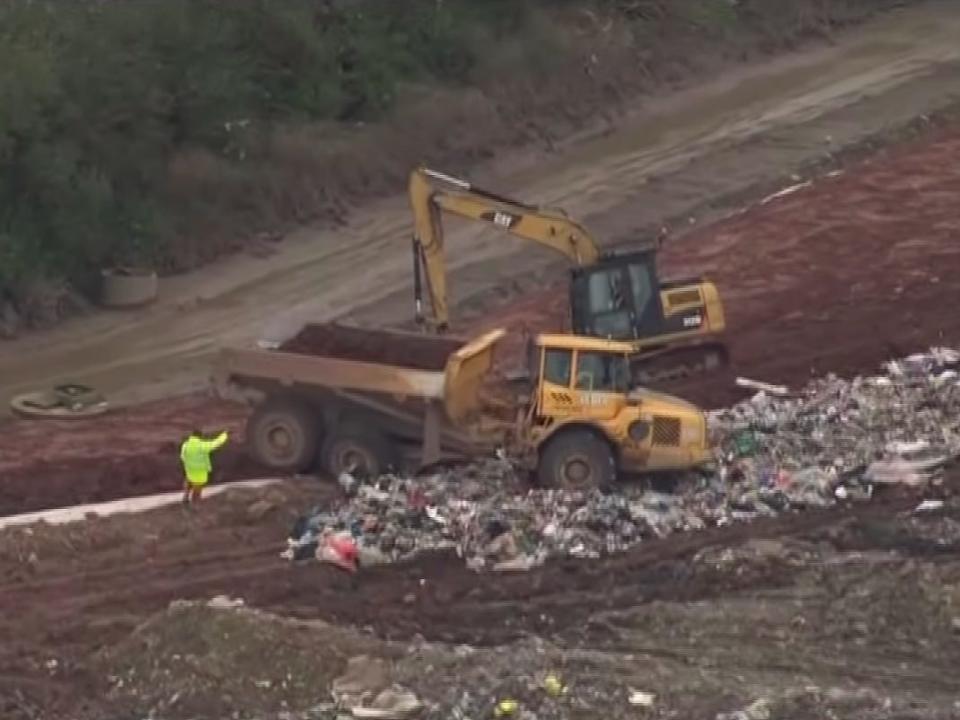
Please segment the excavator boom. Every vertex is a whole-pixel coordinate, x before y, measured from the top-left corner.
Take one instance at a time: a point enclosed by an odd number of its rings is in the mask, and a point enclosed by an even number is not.
[[[578,266],[591,265],[600,259],[600,248],[583,226],[567,217],[562,211],[546,209],[520,202],[473,186],[466,181],[425,168],[417,168],[411,173],[408,189],[415,225],[414,247],[418,289],[421,285],[419,278],[420,260],[425,267],[434,323],[443,330],[449,322],[446,280],[446,264],[442,216],[444,212],[470,220],[485,222],[510,234],[538,243],[562,254]],[[417,304],[418,319],[422,321],[422,301],[418,295]]]

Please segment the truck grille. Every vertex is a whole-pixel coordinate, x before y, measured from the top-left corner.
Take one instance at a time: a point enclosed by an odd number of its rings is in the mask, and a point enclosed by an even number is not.
[[[679,446],[681,437],[681,423],[679,419],[666,417],[662,417],[656,416],[654,420],[652,434],[652,444],[663,446]]]

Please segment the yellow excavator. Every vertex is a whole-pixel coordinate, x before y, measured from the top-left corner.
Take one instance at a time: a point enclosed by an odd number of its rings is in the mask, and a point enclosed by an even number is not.
[[[560,210],[537,207],[481,189],[466,181],[420,166],[410,174],[408,192],[414,218],[413,244],[415,309],[418,324],[430,323],[437,332],[446,332],[449,322],[443,213],[487,223],[514,236],[533,241],[563,254],[573,262],[569,292],[571,332],[577,335],[629,342],[635,348],[630,364],[634,382],[649,384],[719,368],[729,362],[726,346],[716,338],[726,328],[723,307],[715,284],[703,278],[661,281],[656,270],[656,244],[649,244],[629,253],[604,254],[587,229]],[[428,321],[423,315],[423,272],[434,317]]]

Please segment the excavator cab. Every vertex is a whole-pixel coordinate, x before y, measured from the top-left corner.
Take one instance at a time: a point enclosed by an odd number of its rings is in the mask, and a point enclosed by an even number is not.
[[[656,250],[651,248],[625,254],[604,256],[595,264],[573,268],[571,272],[570,299],[572,331],[580,335],[626,341],[663,335],[664,316],[661,300],[661,290],[656,267]]]
[[[715,285],[701,277],[662,282],[657,271],[655,246],[634,252],[602,256],[594,263],[572,268],[570,288],[571,328],[575,334],[633,343],[635,353],[632,360],[634,382],[648,384],[710,370],[730,362],[725,346],[714,339],[725,327],[723,308]]]

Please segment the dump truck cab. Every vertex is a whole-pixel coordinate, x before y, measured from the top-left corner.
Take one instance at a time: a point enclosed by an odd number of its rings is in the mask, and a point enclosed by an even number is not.
[[[631,368],[632,344],[581,336],[544,334],[537,337],[533,357],[535,385],[525,430],[527,447],[534,451],[538,474],[544,483],[569,487],[607,485],[621,472],[628,473],[685,469],[706,464],[711,460],[704,414],[695,406],[678,398],[631,386]]]

